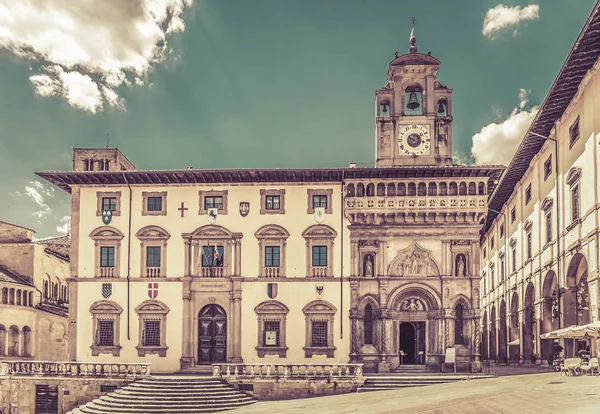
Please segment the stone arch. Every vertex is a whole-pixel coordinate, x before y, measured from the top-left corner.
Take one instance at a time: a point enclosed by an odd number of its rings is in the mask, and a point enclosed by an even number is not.
[[[467,184],[464,182],[460,182],[459,185],[459,195],[467,195]]]
[[[425,306],[425,311],[441,309],[441,294],[431,287],[425,284],[416,282],[417,283],[411,283],[395,288],[389,295],[391,304],[390,308],[400,311],[403,304],[407,299],[415,298],[421,300]]]
[[[289,308],[284,304],[276,300],[269,300],[259,303],[254,309],[255,313],[270,314],[268,313],[278,314],[285,313],[285,314],[289,313]]]
[[[388,183],[387,188],[387,196],[396,196],[396,185],[393,183]]]
[[[531,360],[533,354],[534,324],[535,313],[534,309],[535,289],[533,283],[529,282],[526,289],[524,298],[523,333],[522,337],[523,341],[522,347],[523,351],[523,358],[525,362]]]
[[[442,196],[447,196],[448,194],[448,186],[446,182],[441,182],[439,185],[439,195]]]
[[[485,195],[486,193],[485,187],[485,183],[481,182],[479,182],[478,185],[478,195]]]
[[[304,306],[302,310],[303,314],[310,314],[314,313],[323,314],[334,314],[338,311],[335,306],[328,302],[323,300],[313,300]]]
[[[514,291],[511,297],[510,304],[510,320],[509,339],[509,343],[520,339],[519,307],[519,297],[518,292]],[[513,345],[509,347],[509,356],[511,361],[517,361],[519,357],[520,351],[520,345]]]
[[[458,186],[456,182],[450,182],[449,184],[449,188],[448,195],[453,196],[458,195]]]
[[[6,351],[5,344],[6,344],[7,332],[6,327],[2,324],[0,324],[0,356],[4,356],[6,355]]]
[[[32,347],[32,331],[30,327],[25,325],[22,329],[22,334],[21,355],[29,357],[29,356],[33,356]]]
[[[356,193],[355,186],[355,185],[351,183],[347,185],[346,189],[346,193],[347,197],[354,197]]]
[[[499,320],[497,325],[498,332],[497,336],[498,340],[498,358],[503,358],[501,359],[506,360],[507,356],[507,340],[508,336],[507,313],[507,309],[506,300],[502,299],[499,305]]]
[[[496,341],[497,336],[496,327],[496,308],[493,304],[490,313],[490,318],[489,341],[489,358],[495,361],[498,355]]]
[[[427,196],[427,186],[425,182],[419,182],[418,185],[417,192],[419,197],[422,197]]]
[[[386,189],[385,184],[384,184],[380,182],[380,183],[377,184],[376,190],[376,194],[378,197],[385,196],[385,191]]]
[[[364,197],[365,193],[365,188],[363,183],[358,183],[356,189],[356,196],[359,197]]]
[[[256,238],[263,239],[280,239],[282,238],[287,239],[291,234],[283,227],[279,225],[275,224],[268,224],[259,228],[254,234]]]
[[[472,309],[472,305],[471,301],[467,298],[467,296],[461,293],[460,293],[455,295],[449,300],[450,306],[448,306],[452,309],[454,309],[457,305],[462,304],[464,311]]]
[[[136,237],[141,240],[159,240],[168,239],[172,236],[166,230],[159,226],[153,225],[149,225],[144,227],[143,227],[136,233]]]
[[[398,184],[397,195],[400,196],[405,196],[407,195],[407,191],[406,184],[404,183],[400,183]]]
[[[332,238],[337,236],[337,232],[331,227],[327,225],[323,224],[314,224],[305,229],[302,235],[305,238]]]
[[[370,305],[374,308],[372,309],[375,310],[379,309],[378,299],[377,299],[376,295],[372,294],[365,294],[359,299],[357,308],[361,311],[363,311],[367,304],[372,304]]]
[[[371,197],[375,196],[375,187],[373,183],[368,183],[366,187],[366,195],[367,197]]]
[[[557,278],[556,274],[553,270],[549,270],[544,277],[541,291],[542,299],[541,309],[540,332],[541,334],[550,332],[559,328],[558,299],[558,291]],[[540,359],[551,362],[552,356],[552,347],[554,340],[552,339],[540,339]]]
[[[20,356],[20,351],[21,333],[19,329],[15,324],[9,327],[8,333],[7,350],[7,356]]]
[[[566,281],[566,290],[563,299],[562,313],[564,318],[564,327],[575,325],[583,325],[591,322],[588,282],[588,263],[586,257],[581,253],[576,253],[569,262]]]
[[[434,182],[430,182],[428,186],[428,196],[437,196],[438,192],[437,184]]]
[[[409,182],[407,188],[407,196],[416,196],[417,192],[417,188],[415,183],[413,182]]]
[[[135,309],[135,313],[159,313],[161,314],[170,312],[170,308],[164,303],[160,301],[156,300],[146,300],[138,305]]]
[[[469,182],[468,187],[468,195],[477,195],[477,188],[475,182]]]
[[[89,237],[95,240],[112,240],[116,239],[120,240],[124,238],[125,236],[120,230],[114,227],[110,226],[101,226],[96,228],[90,233]]]
[[[233,233],[223,226],[212,224],[207,225],[201,226],[194,230],[190,235],[191,238],[214,239],[233,238]]]

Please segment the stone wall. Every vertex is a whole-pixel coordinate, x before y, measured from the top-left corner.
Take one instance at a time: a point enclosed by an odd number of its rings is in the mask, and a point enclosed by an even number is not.
[[[24,377],[14,376],[0,379],[0,414],[19,414],[34,413],[35,407],[36,385],[58,386],[58,412],[62,414],[72,409],[89,402],[101,395],[100,389],[101,385],[113,385],[121,387],[133,381],[130,379],[92,378],[63,378],[39,376],[31,377]]]
[[[260,400],[280,400],[301,398],[321,396],[354,392],[364,383],[364,377],[360,379],[341,379],[337,378],[315,379],[264,379],[228,380],[229,383],[241,391],[244,391]],[[249,389],[251,384],[252,390]]]
[[[20,226],[9,224],[11,223],[0,222],[0,242],[5,243],[18,243],[29,242],[32,240],[33,230],[28,229]]]

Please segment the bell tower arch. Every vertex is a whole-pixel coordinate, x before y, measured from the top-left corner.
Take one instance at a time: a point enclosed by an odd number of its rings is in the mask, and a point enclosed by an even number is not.
[[[441,62],[429,53],[424,54],[417,51],[413,17],[413,26],[410,37],[410,47],[408,53],[400,55],[396,52],[395,57],[389,64],[386,85],[375,92],[376,117],[376,167],[389,167],[407,165],[452,165],[452,91],[436,79]]]

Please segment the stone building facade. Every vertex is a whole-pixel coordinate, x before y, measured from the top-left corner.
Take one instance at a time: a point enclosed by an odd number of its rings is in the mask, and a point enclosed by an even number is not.
[[[540,335],[560,328],[598,321],[599,284],[598,280],[599,222],[598,191],[600,187],[598,147],[600,143],[600,117],[598,113],[598,101],[600,97],[600,31],[600,9],[597,3],[539,111],[490,199],[490,212],[483,230],[481,258],[483,327],[482,356],[487,359],[534,362],[551,360],[553,339],[541,340]],[[596,344],[585,341],[574,345],[572,339],[563,342],[566,356],[572,356],[577,349],[589,346],[594,355]]]
[[[37,241],[32,241],[34,231],[14,224],[0,222],[0,360],[9,359],[64,360],[66,356],[68,297],[67,280],[69,276],[69,259],[65,252],[69,247],[67,238],[55,238]]]
[[[376,92],[377,118],[377,159],[375,168],[286,169],[145,171],[125,163],[113,170],[114,162],[101,172],[84,168],[94,149],[74,149],[73,172],[39,172],[39,176],[72,194],[72,234],[70,300],[69,358],[80,361],[151,362],[153,372],[172,372],[220,362],[365,363],[368,369],[385,373],[403,364],[439,365],[447,348],[456,347],[462,365],[476,367],[479,359],[479,224],[487,210],[487,198],[502,167],[471,167],[452,165],[451,91],[436,80],[440,62],[428,54],[418,54],[413,36],[410,52],[391,61],[386,85]],[[105,159],[125,159],[117,149],[103,149]]]

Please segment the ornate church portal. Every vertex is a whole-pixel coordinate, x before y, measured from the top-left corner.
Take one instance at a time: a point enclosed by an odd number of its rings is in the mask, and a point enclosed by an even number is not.
[[[498,172],[486,167],[457,166],[452,164],[452,90],[435,79],[441,63],[430,54],[417,53],[416,38],[411,32],[409,53],[395,56],[389,65],[386,85],[375,92],[376,110],[376,163],[381,169],[349,169],[345,174],[345,217],[349,221],[351,268],[350,284],[351,296],[351,362],[363,362],[365,371],[389,372],[413,364],[439,368],[449,348],[455,348],[457,369],[477,369],[480,360],[479,295],[479,224],[487,212],[487,195],[492,185],[489,178]]]

